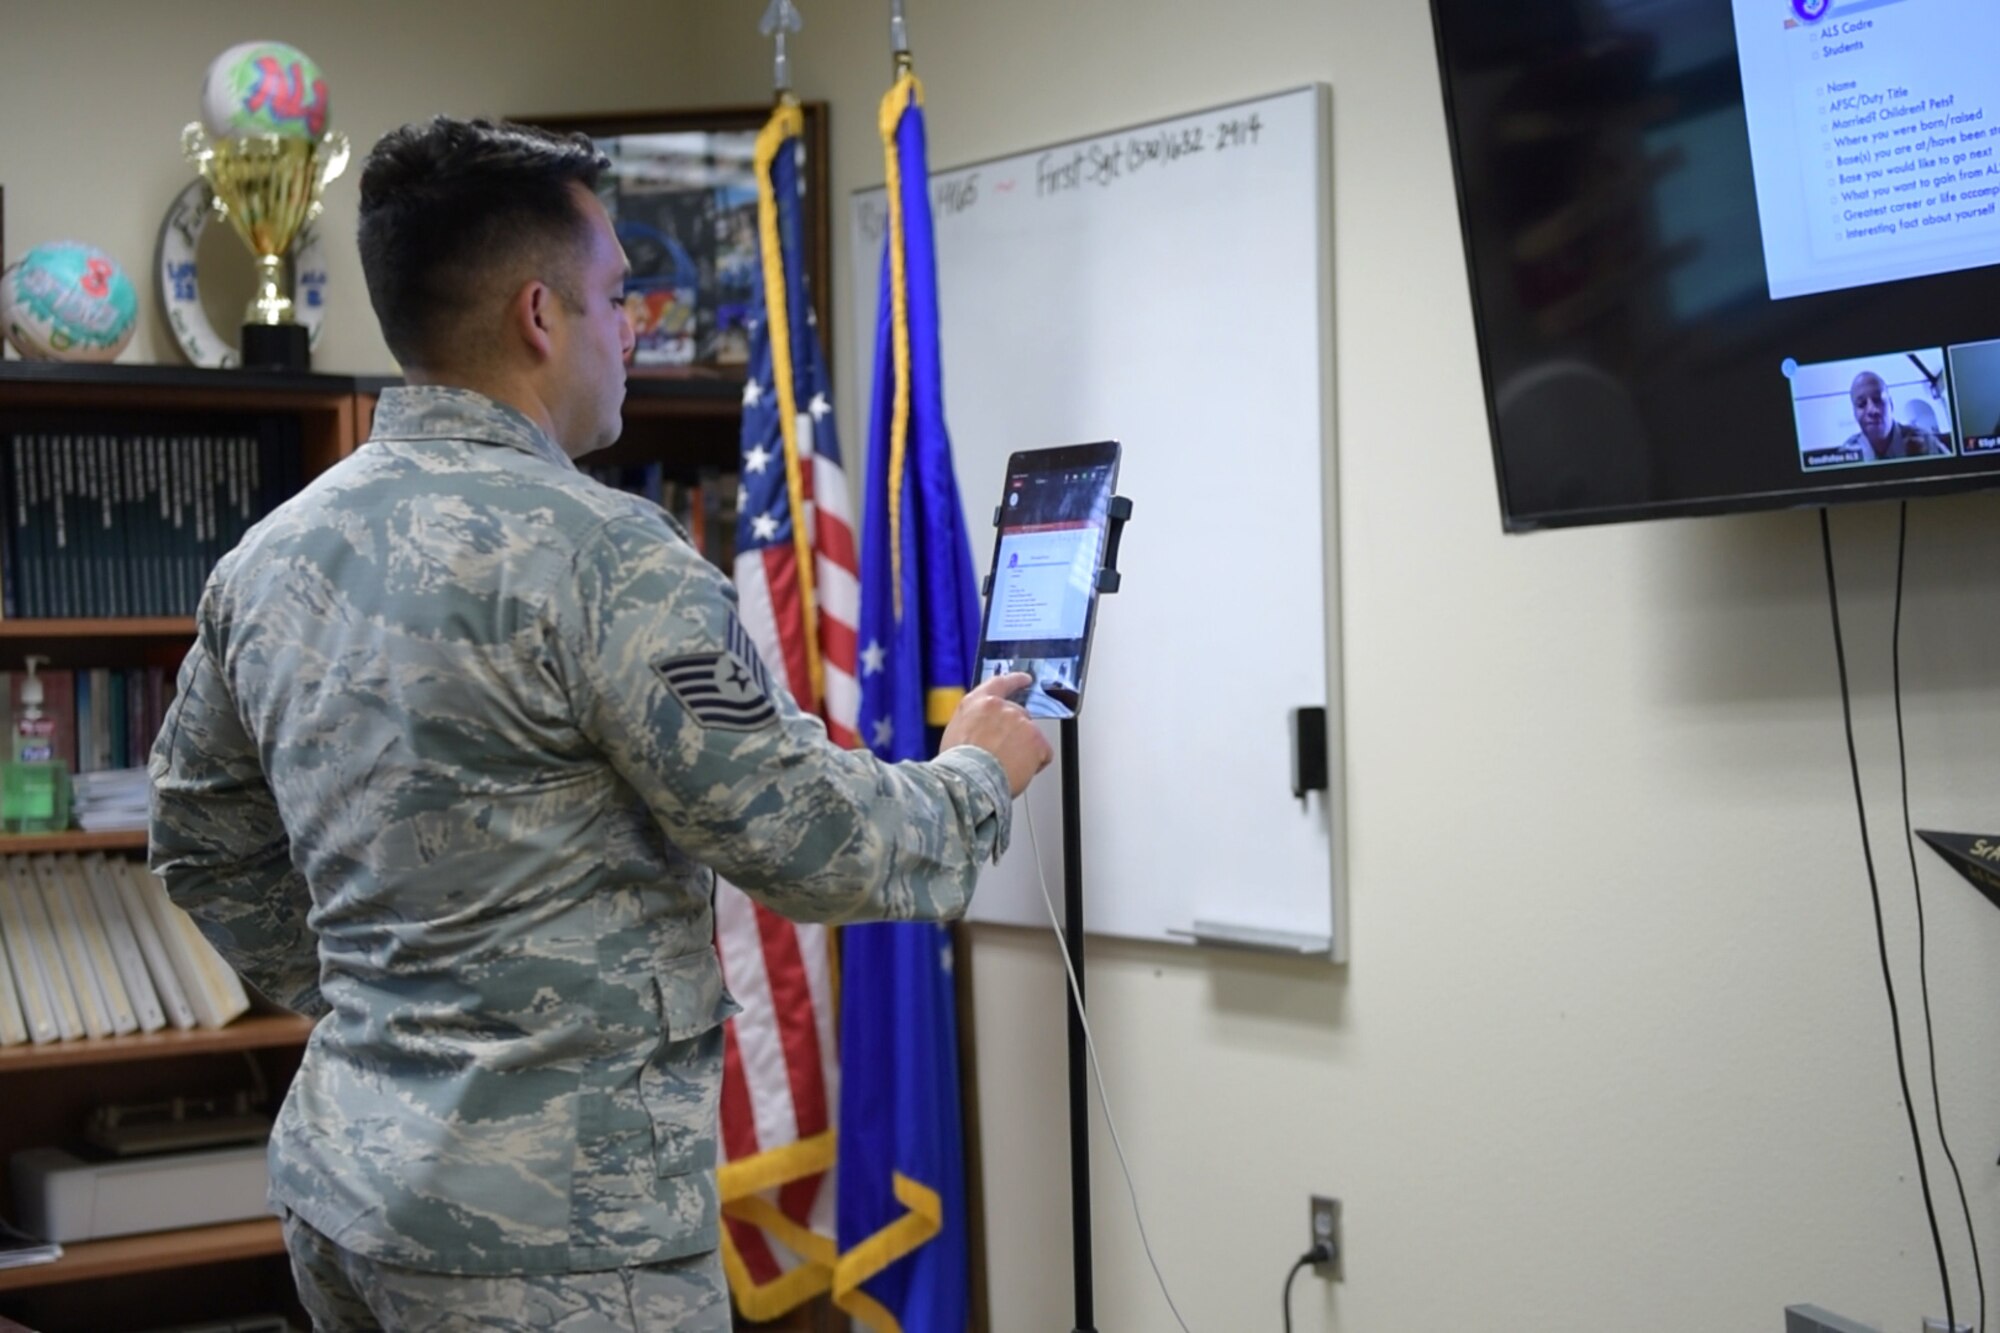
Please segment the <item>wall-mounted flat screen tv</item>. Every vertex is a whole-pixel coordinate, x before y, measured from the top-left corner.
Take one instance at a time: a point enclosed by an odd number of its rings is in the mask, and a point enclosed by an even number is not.
[[[1504,524],[1508,531],[1948,492],[2000,484],[2000,0],[1432,0]]]

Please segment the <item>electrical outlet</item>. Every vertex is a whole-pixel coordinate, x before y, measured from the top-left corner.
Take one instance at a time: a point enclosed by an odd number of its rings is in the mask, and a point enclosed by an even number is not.
[[[1948,1325],[1946,1318],[1932,1317],[1924,1317],[1923,1322],[1924,1333],[1973,1333],[1971,1323],[1960,1322],[1955,1325]]]
[[[1316,1195],[1310,1197],[1310,1224],[1311,1232],[1309,1248],[1325,1245],[1330,1258],[1314,1265],[1315,1275],[1332,1281],[1342,1278],[1341,1203],[1336,1199]]]

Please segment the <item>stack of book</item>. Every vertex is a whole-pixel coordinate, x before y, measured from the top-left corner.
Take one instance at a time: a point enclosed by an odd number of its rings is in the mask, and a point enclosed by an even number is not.
[[[54,1261],[62,1256],[62,1246],[55,1242],[44,1240],[17,1229],[0,1218],[0,1269],[18,1267]],[[0,1319],[0,1331],[5,1329],[6,1321]]]
[[[157,1031],[163,1028],[221,1027],[247,1011],[250,1002],[241,981],[185,913],[173,905],[160,881],[136,861],[95,853],[6,857],[0,872],[0,1046]]]
[[[147,828],[149,816],[149,790],[147,769],[139,767],[78,773],[73,778],[72,819],[81,830],[92,832]]]

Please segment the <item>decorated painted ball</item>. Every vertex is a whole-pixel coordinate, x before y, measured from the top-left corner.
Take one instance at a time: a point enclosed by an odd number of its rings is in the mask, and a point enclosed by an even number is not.
[[[277,41],[252,41],[233,46],[217,57],[208,68],[202,88],[202,121],[211,138],[233,138],[262,135],[316,139],[329,127],[330,93],[318,65],[296,47]]]
[[[115,359],[135,332],[138,303],[135,288],[120,265],[97,247],[74,241],[60,241],[32,247],[18,263],[0,273],[0,328],[24,359],[109,362]]]

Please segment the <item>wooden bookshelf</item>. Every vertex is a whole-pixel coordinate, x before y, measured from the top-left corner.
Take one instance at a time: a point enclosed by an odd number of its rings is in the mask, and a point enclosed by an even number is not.
[[[72,618],[0,619],[0,639],[146,638],[163,637],[193,641],[197,625],[192,617],[134,617],[130,618]]]
[[[0,1050],[0,1210],[9,1207],[6,1159],[14,1149],[70,1141],[95,1107],[144,1103],[174,1096],[229,1095],[249,1077],[270,1088],[272,1112],[298,1068],[313,1023],[294,1014],[258,1012],[224,1027],[18,1046]],[[56,1263],[0,1271],[0,1314],[41,1329],[125,1327],[135,1310],[150,1324],[214,1322],[293,1301],[280,1227],[273,1218],[71,1244]],[[196,422],[272,412],[297,418],[302,476],[308,481],[354,450],[368,436],[378,393],[399,381],[384,378],[137,366],[0,362],[0,436],[107,419],[168,431],[178,418]],[[740,378],[634,376],[629,380],[623,439],[591,463],[663,463],[677,475],[736,468],[742,387]],[[0,619],[0,667],[16,670],[26,654],[46,655],[49,669],[179,667],[196,632],[190,617]],[[0,854],[86,852],[143,854],[147,834],[137,831],[0,836]]]
[[[260,1014],[246,1014],[221,1029],[166,1029],[156,1032],[21,1045],[0,1049],[0,1074],[47,1069],[301,1046],[313,1029],[313,1019],[290,1013]]]
[[[224,1027],[15,1046],[0,1050],[0,1208],[11,1212],[7,1157],[20,1148],[73,1142],[93,1110],[104,1105],[143,1105],[176,1096],[225,1096],[251,1087],[268,1088],[271,1113],[297,1069],[313,1023],[290,1013],[250,1013]],[[291,1286],[277,1220],[262,1218],[66,1245],[60,1261],[0,1271],[0,1313],[38,1329],[130,1327],[136,1324],[205,1323],[291,1305]],[[363,400],[373,401],[353,376],[269,374],[171,367],[0,362],[0,434],[68,429],[175,430],[182,421],[197,427],[276,414],[295,421],[300,476],[308,481],[359,445]],[[27,653],[47,656],[49,670],[163,668],[169,685],[196,632],[192,616],[0,619],[0,666],[16,671]],[[146,831],[0,835],[0,854],[101,852],[130,857],[145,853]]]
[[[94,832],[75,830],[35,834],[0,834],[0,856],[17,854],[145,851],[148,845],[147,829],[130,829]]]
[[[0,1270],[0,1292],[12,1291],[283,1254],[284,1246],[281,1225],[274,1217],[64,1245],[63,1257],[53,1262]]]

